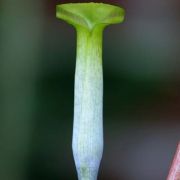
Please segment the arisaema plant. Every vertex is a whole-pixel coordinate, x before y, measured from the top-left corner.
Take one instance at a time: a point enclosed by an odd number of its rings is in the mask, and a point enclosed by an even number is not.
[[[107,25],[121,23],[124,19],[124,10],[120,7],[102,3],[69,3],[65,4],[57,5],[56,17],[61,19],[74,26],[77,33],[77,50],[76,59],[75,82],[74,116],[73,133],[73,139],[72,146],[75,163],[79,180],[97,180],[98,171],[102,156],[103,150],[103,80],[102,57],[102,44],[103,30]]]

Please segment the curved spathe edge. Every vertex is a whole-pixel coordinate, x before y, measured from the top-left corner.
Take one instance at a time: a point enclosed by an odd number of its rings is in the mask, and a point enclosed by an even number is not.
[[[56,17],[63,20],[72,25],[76,27],[81,26],[90,29],[90,30],[99,25],[102,26],[106,26],[111,24],[115,24],[123,22],[125,14],[125,10],[123,8],[116,6],[108,4],[100,3],[66,3],[68,4],[64,4],[58,5],[56,7]]]

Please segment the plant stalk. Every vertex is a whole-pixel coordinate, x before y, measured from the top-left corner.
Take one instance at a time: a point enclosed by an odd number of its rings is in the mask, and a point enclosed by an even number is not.
[[[56,17],[64,20],[75,27],[77,32],[77,54],[76,61],[75,84],[74,118],[73,131],[73,141],[72,145],[74,158],[79,180],[96,180],[103,152],[103,120],[102,116],[103,106],[102,108],[103,100],[103,81],[102,58],[102,39],[103,29],[108,25],[122,22],[124,19],[124,10],[119,7],[107,4],[99,3],[70,3],[57,6]]]
[[[175,155],[170,169],[169,174],[167,178],[167,180],[176,180],[180,179],[180,142],[179,142]]]
[[[103,147],[103,126],[102,117],[103,87],[103,81],[102,58],[102,33],[103,29],[100,25],[90,30],[86,29],[82,27],[77,28],[77,54],[76,61],[75,84],[75,95],[74,112],[73,143],[72,145],[74,158],[78,175],[79,180],[93,180],[97,179],[97,175],[100,163],[102,157]]]

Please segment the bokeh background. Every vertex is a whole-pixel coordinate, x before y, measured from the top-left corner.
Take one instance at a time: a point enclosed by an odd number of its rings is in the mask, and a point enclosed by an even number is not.
[[[99,174],[99,179],[104,180],[165,180],[180,137],[180,0],[120,0],[115,1],[103,1],[123,6],[126,10],[126,18],[123,24],[108,27],[104,33],[103,53],[104,71],[104,153]],[[22,0],[0,0],[0,180],[77,180],[71,148],[73,113],[73,95],[76,47],[76,35],[74,29],[66,23],[55,18],[55,4],[74,1]]]

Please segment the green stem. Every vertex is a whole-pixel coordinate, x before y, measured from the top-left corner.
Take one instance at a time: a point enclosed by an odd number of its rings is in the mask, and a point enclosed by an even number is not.
[[[103,147],[103,136],[102,109],[103,85],[102,62],[102,34],[103,28],[98,26],[91,30],[86,29],[81,27],[77,29],[77,60],[76,64],[75,85],[75,96],[74,117],[73,140],[73,152],[74,156],[79,179],[82,180],[92,180],[96,179],[98,170],[102,155]]]
[[[102,54],[102,36],[103,30],[106,26],[110,24],[114,24],[122,22],[124,18],[124,10],[119,7],[101,3],[72,3],[68,4],[57,5],[57,17],[66,21],[71,24],[76,28],[77,34],[77,57],[75,79],[75,96],[74,111],[73,144],[72,142],[73,153],[79,180],[96,180],[100,163],[102,157],[103,147],[103,124],[102,120],[103,88]]]

